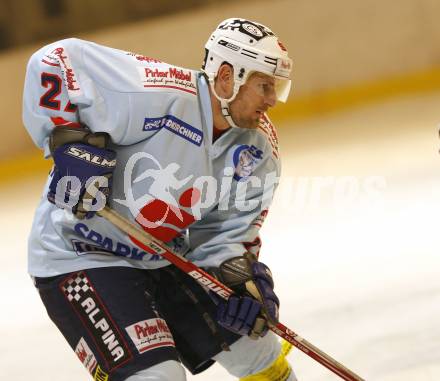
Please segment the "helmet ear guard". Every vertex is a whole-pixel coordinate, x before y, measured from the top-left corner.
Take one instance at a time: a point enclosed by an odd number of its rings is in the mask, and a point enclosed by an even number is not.
[[[238,128],[238,127],[233,120],[229,109],[229,105],[235,98],[239,91],[240,86],[244,83],[239,77],[237,78],[236,72],[231,64],[225,61],[223,61],[219,66],[219,67],[224,63],[230,65],[233,71],[234,81],[234,85],[232,95],[228,98],[224,98],[218,95],[217,91],[215,89],[215,80],[217,76],[217,72],[212,72],[207,75],[211,90],[213,94],[219,101],[221,105],[221,110],[222,114],[225,118],[230,126]]]

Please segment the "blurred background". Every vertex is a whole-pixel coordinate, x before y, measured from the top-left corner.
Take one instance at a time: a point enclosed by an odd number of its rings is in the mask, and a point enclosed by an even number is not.
[[[26,63],[31,54],[46,43],[72,36],[146,55],[183,67],[200,68],[207,37],[222,19],[232,17],[244,17],[267,24],[280,37],[294,61],[293,88],[289,102],[275,108],[270,115],[278,129],[283,163],[283,175],[275,201],[264,227],[262,259],[272,268],[282,303],[281,321],[369,381],[440,381],[440,268],[438,230],[440,180],[438,126],[440,119],[440,3],[436,0],[337,0],[207,1],[75,0],[0,0],[0,119],[2,123],[0,145],[0,226],[2,233],[2,267],[0,271],[0,367],[5,380],[86,380],[89,376],[48,318],[26,272],[26,242],[32,219],[50,165],[33,145],[21,122],[21,100]],[[338,378],[295,349],[289,357],[300,381],[330,381]],[[223,369],[215,366],[199,376],[188,376],[189,380],[234,380]]]

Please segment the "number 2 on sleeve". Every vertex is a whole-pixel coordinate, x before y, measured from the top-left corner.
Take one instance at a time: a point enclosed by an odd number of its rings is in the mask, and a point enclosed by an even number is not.
[[[60,110],[61,106],[61,102],[57,98],[61,92],[62,80],[58,75],[50,73],[43,72],[41,75],[41,85],[48,90],[41,96],[39,106],[47,108],[54,110]],[[69,101],[64,109],[65,112],[75,112],[77,107],[69,102]]]

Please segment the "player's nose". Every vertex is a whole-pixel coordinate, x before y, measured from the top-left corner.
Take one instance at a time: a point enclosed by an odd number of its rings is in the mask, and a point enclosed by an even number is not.
[[[265,95],[265,104],[269,107],[274,107],[276,103],[277,99],[276,93],[274,89],[271,89],[271,91],[268,91]]]

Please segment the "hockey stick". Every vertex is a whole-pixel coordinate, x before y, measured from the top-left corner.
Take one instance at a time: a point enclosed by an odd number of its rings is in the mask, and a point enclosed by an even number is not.
[[[122,231],[131,236],[146,246],[156,254],[160,255],[181,270],[189,275],[202,285],[208,288],[226,300],[233,294],[232,290],[204,271],[191,262],[186,259],[169,248],[162,242],[156,239],[136,225],[107,206],[107,207],[96,213],[112,223]],[[280,323],[279,323],[270,327],[273,332],[302,351],[345,380],[350,381],[366,381],[359,376],[334,359]]]

